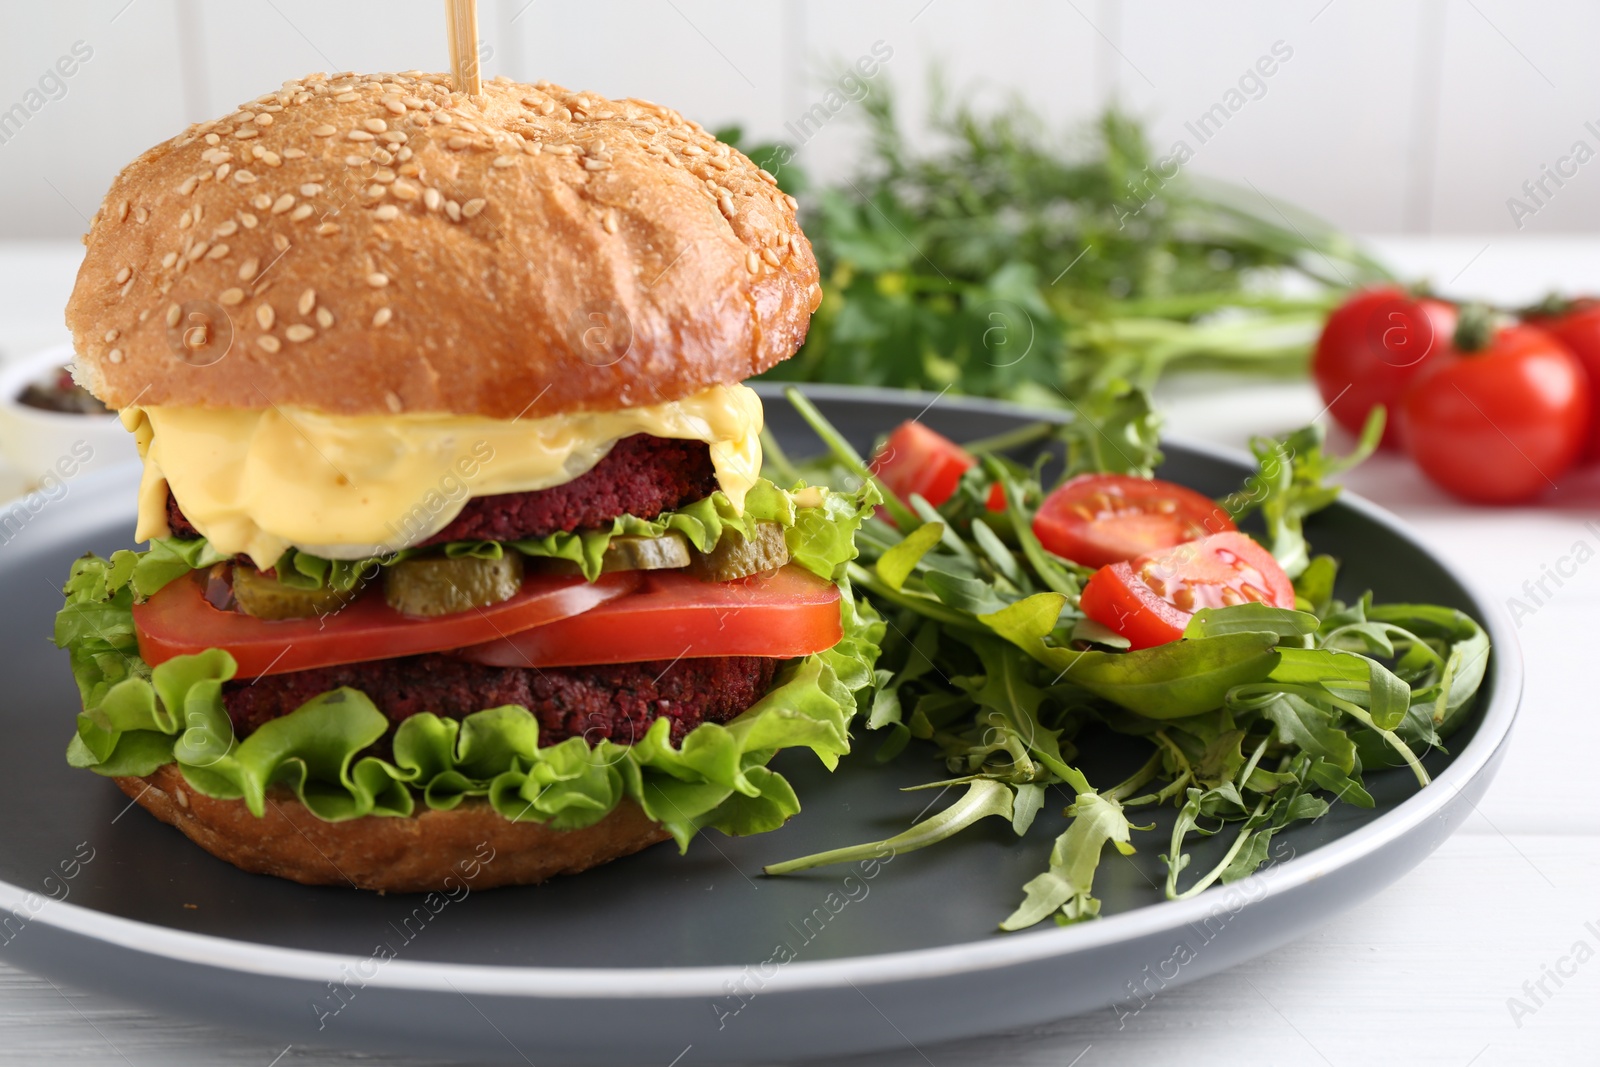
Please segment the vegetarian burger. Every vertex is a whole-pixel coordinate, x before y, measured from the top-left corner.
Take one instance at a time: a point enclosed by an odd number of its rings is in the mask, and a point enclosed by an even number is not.
[[[855,692],[869,682],[881,625],[853,600],[844,570],[875,493],[778,486],[761,477],[762,402],[741,380],[793,354],[821,297],[817,266],[788,197],[749,159],[668,108],[498,79],[473,98],[453,91],[443,74],[307,76],[152,149],[119,174],[93,224],[69,309],[78,380],[121,416],[144,457],[136,536],[149,547],[76,561],[56,627],[84,700],[68,761],[98,772],[216,856],[245,869],[307,882],[402,890],[436,889],[471,865],[476,886],[536,882],[711,827],[733,834],[770,830],[799,809],[792,788],[766,764],[779,748],[808,746],[830,765],[846,750]]]

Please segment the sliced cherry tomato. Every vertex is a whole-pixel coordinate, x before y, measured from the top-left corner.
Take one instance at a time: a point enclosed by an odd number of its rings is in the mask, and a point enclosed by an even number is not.
[[[1516,503],[1542,494],[1578,460],[1593,432],[1589,384],[1579,359],[1553,336],[1531,325],[1515,325],[1485,330],[1482,337],[1459,336],[1414,382],[1401,407],[1408,451],[1424,473],[1439,486],[1467,500],[1488,503]]]
[[[1227,531],[1134,559],[1104,566],[1092,576],[1081,594],[1080,606],[1086,616],[1126,637],[1134,649],[1148,648],[1179,639],[1195,610],[1255,602],[1292,609],[1295,603],[1293,584],[1270,553],[1246,534]]]
[[[1415,296],[1399,288],[1385,287],[1356,293],[1330,315],[1317,344],[1312,363],[1312,374],[1334,418],[1353,433],[1359,433],[1373,407],[1382,403],[1390,412],[1383,439],[1384,447],[1399,448],[1401,432],[1395,410],[1412,378],[1443,348],[1455,329],[1456,310],[1447,302]]]
[[[833,647],[842,637],[838,587],[793,564],[766,576],[721,583],[704,582],[678,571],[645,572],[638,590],[581,614],[461,651],[459,655],[474,662],[507,667],[551,667],[743,655],[782,658],[806,655]]]
[[[206,599],[200,571],[172,582],[132,610],[142,659],[153,666],[180,655],[221,647],[234,655],[241,678],[459,648],[508,635],[582,613],[632,591],[639,584],[638,572],[620,571],[602,575],[592,584],[579,577],[528,574],[517,596],[488,607],[427,619],[405,616],[389,608],[379,587],[370,588],[340,611],[323,617],[270,621],[215,607]]]
[[[1557,314],[1529,314],[1525,321],[1550,333],[1567,346],[1583,365],[1590,390],[1591,410],[1595,416],[1581,462],[1600,460],[1600,299],[1585,297],[1568,302]]]
[[[869,463],[869,467],[885,486],[904,501],[916,492],[935,507],[942,505],[954,494],[965,472],[977,464],[977,459],[956,443],[916,421],[907,421],[895,428]],[[985,502],[987,511],[1005,512],[1006,505],[1003,487],[997,483],[991,485]],[[887,512],[880,508],[879,514],[887,520]]]
[[[1171,482],[1120,475],[1085,474],[1068,481],[1046,497],[1033,519],[1032,530],[1043,546],[1055,554],[1089,567],[1104,566],[1213,534],[1237,529],[1225,510],[1205,495]]]

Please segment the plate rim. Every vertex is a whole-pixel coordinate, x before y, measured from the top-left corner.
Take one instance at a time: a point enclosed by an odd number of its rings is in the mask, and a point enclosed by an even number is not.
[[[1348,490],[1338,500],[1431,556],[1474,601],[1496,657],[1493,689],[1481,700],[1485,715],[1474,737],[1433,781],[1370,822],[1316,848],[1225,887],[1218,885],[1186,900],[1160,902],[1079,925],[1021,932],[935,947],[817,961],[792,961],[763,979],[763,994],[837,988],[851,983],[876,985],[1007,968],[1135,940],[1204,920],[1223,894],[1237,891],[1254,900],[1295,889],[1383,850],[1439,814],[1493,761],[1506,744],[1520,708],[1524,679],[1522,648],[1506,612],[1466,570],[1425,542],[1405,519]],[[674,1000],[720,996],[758,963],[662,967],[542,967],[391,959],[364,985],[403,991],[450,992],[560,1000],[640,998]],[[53,900],[29,917],[56,929],[177,962],[295,981],[338,981],[367,957],[263,944],[179,930],[109,914],[77,904]],[[760,382],[754,384],[764,399],[780,397],[791,384],[810,397],[825,400],[945,404],[967,411],[1064,423],[1070,415],[1003,401],[888,388]],[[1249,465],[1253,460],[1242,450],[1165,434],[1161,442],[1208,458]],[[0,879],[0,909],[16,912],[35,893]],[[87,474],[78,485],[128,480],[139,465],[130,463]]]

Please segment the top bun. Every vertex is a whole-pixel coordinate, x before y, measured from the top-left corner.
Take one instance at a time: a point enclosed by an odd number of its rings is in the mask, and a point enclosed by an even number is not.
[[[747,158],[669,109],[636,99],[617,101],[544,83],[486,82],[479,98],[453,92],[446,74],[310,75],[146,152],[117,176],[85,239],[87,253],[67,310],[81,381],[108,406],[301,407],[334,414],[451,413],[510,418],[660,403],[749,377],[794,354],[821,299],[816,260],[795,219],[795,202]]]

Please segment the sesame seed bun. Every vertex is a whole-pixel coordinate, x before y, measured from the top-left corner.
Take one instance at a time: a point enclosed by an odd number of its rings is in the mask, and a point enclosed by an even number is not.
[[[87,250],[67,312],[81,381],[108,406],[302,407],[336,414],[451,413],[507,418],[658,403],[747,378],[794,354],[821,299],[815,256],[796,223],[794,202],[746,157],[659,105],[495,79],[475,98],[452,92],[445,74],[311,75],[145,152],[116,178],[85,239]]]
[[[396,892],[448,891],[467,884],[472,890],[541,882],[557,875],[578,873],[668,839],[670,835],[628,799],[599,822],[581,830],[557,831],[535,822],[511,822],[480,799],[469,799],[451,811],[424,809],[407,818],[370,816],[342,822],[325,822],[312,814],[286,790],[273,790],[262,819],[251,814],[243,801],[211,799],[188,786],[175,764],[167,764],[147,776],[114,778],[126,795],[218,858],[252,873],[267,874],[311,885],[336,885]]]

